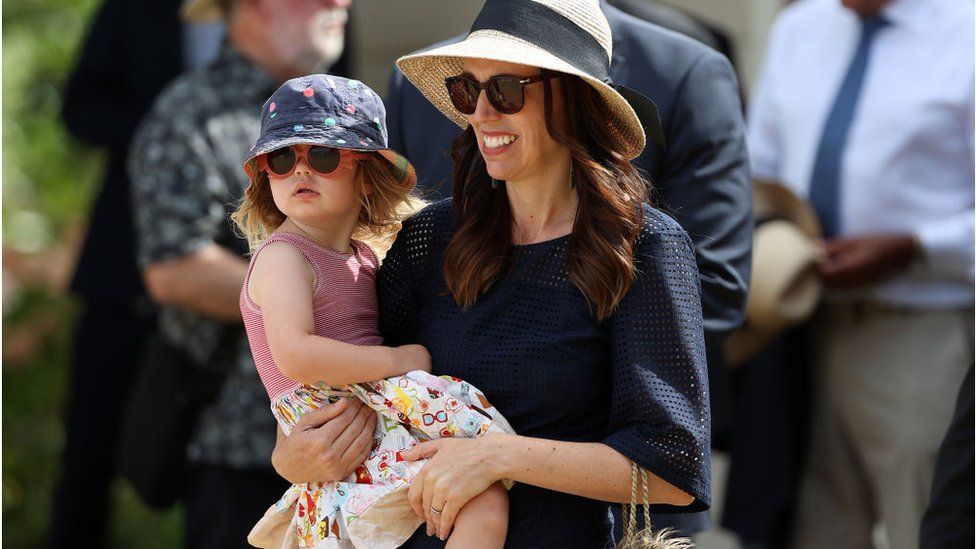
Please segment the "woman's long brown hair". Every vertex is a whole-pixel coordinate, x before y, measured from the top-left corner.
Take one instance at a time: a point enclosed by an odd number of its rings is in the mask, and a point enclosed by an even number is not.
[[[592,315],[599,320],[607,319],[630,289],[635,273],[634,246],[641,227],[648,182],[619,151],[619,135],[606,122],[605,103],[597,91],[577,76],[561,75],[561,87],[564,119],[560,125],[554,122],[552,89],[548,80],[544,81],[546,126],[554,140],[568,147],[572,157],[574,185],[580,201],[566,256],[566,265],[570,278],[586,299]],[[456,230],[445,251],[444,270],[448,289],[462,309],[471,307],[502,276],[512,248],[512,215],[504,186],[493,189],[473,131],[470,126],[452,144],[452,156],[455,163],[453,212]]]

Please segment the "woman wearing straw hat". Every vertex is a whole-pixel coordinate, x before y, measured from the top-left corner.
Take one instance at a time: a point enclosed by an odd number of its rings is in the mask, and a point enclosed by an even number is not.
[[[465,41],[399,59],[400,70],[446,115],[464,129],[452,150],[456,165],[453,199],[435,203],[405,222],[377,277],[382,331],[387,344],[420,343],[431,352],[434,374],[451,373],[480,386],[519,434],[488,435],[476,440],[441,439],[420,444],[400,456],[408,461],[429,458],[410,489],[411,505],[430,526],[420,529],[403,547],[441,547],[443,543],[424,534],[447,538],[459,508],[499,479],[513,479],[507,547],[605,547],[612,541],[607,502],[648,502],[665,510],[699,511],[708,508],[710,497],[708,395],[697,268],[690,241],[675,221],[644,203],[645,181],[629,164],[644,148],[645,135],[660,136],[654,105],[629,90],[615,88],[607,75],[611,49],[610,29],[595,0],[488,0]],[[281,441],[274,460],[279,471],[292,481],[312,481],[307,465],[289,457],[290,443]],[[631,101],[645,117],[643,126]]]

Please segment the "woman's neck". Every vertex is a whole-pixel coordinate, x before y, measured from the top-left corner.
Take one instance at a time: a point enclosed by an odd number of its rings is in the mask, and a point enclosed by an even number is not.
[[[505,186],[512,214],[512,222],[513,244],[530,244],[558,238],[572,232],[578,205],[578,196],[575,190],[570,184],[570,163],[568,159],[538,176],[515,181],[507,181]]]
[[[278,231],[292,232],[306,236],[324,247],[342,253],[350,253],[354,251],[350,245],[351,238],[356,226],[357,219],[353,218],[352,223],[338,223],[327,226],[317,226],[296,221],[291,218],[287,218],[279,227]]]

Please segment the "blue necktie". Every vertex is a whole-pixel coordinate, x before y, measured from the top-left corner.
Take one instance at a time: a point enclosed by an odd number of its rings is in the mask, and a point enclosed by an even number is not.
[[[887,23],[879,16],[861,20],[861,36],[856,50],[826,120],[816,155],[810,183],[810,200],[821,221],[824,237],[833,239],[840,231],[840,173],[842,157],[867,67],[871,43],[878,30]]]

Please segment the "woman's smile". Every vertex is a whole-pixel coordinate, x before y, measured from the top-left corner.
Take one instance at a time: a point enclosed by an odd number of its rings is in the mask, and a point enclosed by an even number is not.
[[[483,155],[487,157],[492,157],[501,155],[510,150],[519,138],[519,136],[508,132],[498,131],[482,132],[482,137],[480,147]]]
[[[549,175],[558,171],[568,171],[569,157],[568,149],[555,141],[548,131],[545,112],[545,89],[550,86],[555,100],[554,104],[557,114],[561,106],[559,96],[561,88],[557,80],[524,86],[521,108],[517,112],[506,114],[499,112],[488,98],[488,93],[483,91],[478,96],[475,111],[466,117],[474,131],[480,153],[486,162],[486,170],[492,178],[512,183],[545,180]],[[496,77],[510,77],[527,78],[540,75],[541,68],[500,61],[476,59],[467,59],[463,62],[464,74],[482,83]]]

